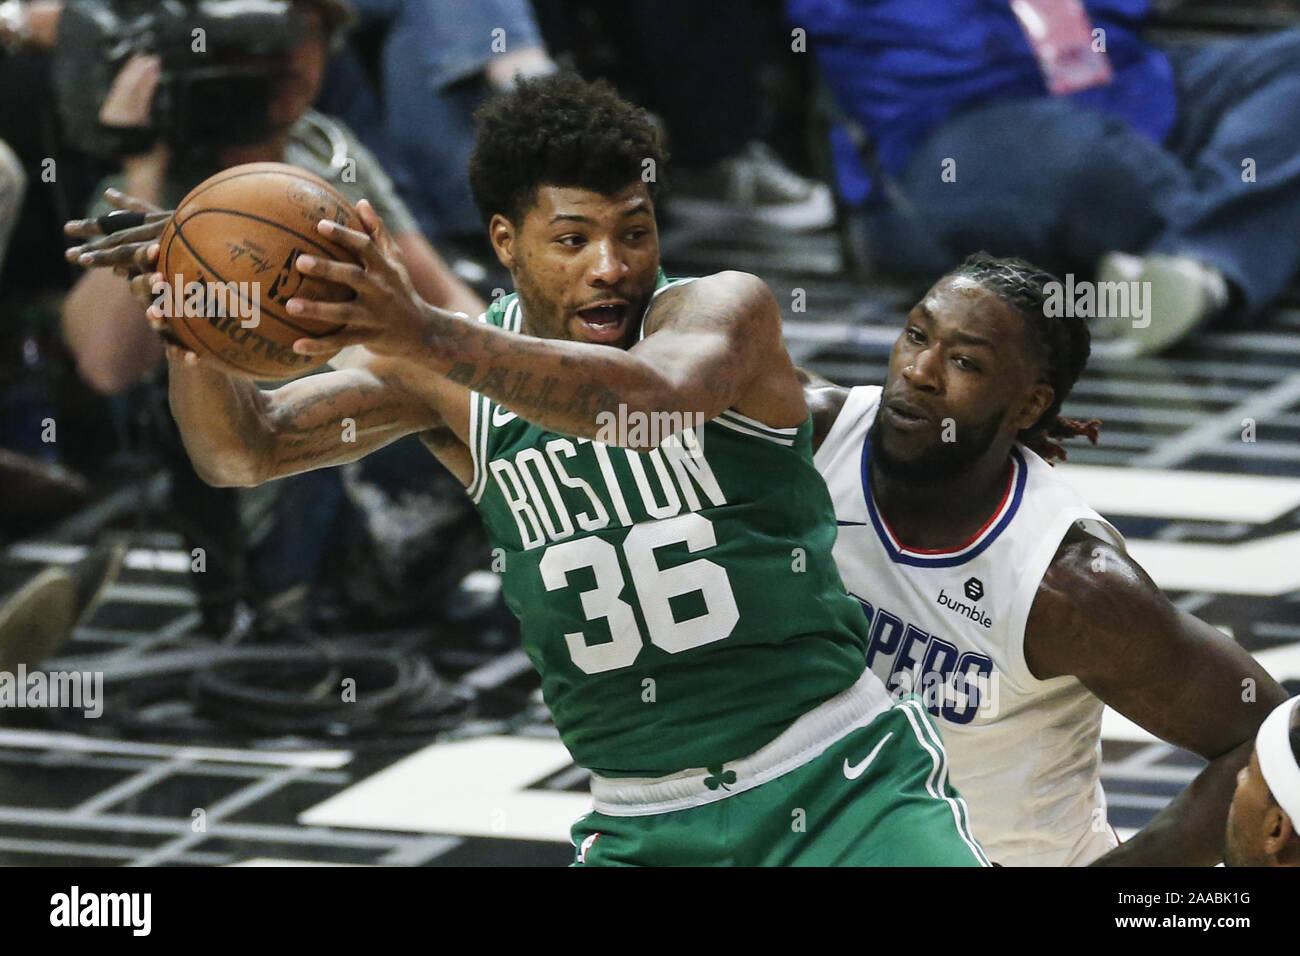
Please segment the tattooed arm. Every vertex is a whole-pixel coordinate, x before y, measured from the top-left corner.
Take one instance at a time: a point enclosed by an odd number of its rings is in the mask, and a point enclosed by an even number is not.
[[[254,384],[193,363],[170,360],[170,404],[196,472],[209,484],[250,486],[291,474],[351,462],[410,433],[451,431],[428,398],[410,389],[401,373],[390,361],[374,357],[359,366],[308,376],[271,391],[263,391]],[[436,443],[425,442],[437,453]]]
[[[326,338],[296,341],[295,350],[308,354],[359,344],[428,374],[482,394],[545,429],[576,436],[607,439],[605,414],[701,413],[707,420],[730,408],[776,428],[802,424],[808,410],[781,337],[779,307],[765,283],[750,274],[724,272],[673,288],[656,297],[645,318],[645,337],[630,349],[522,335],[430,306],[416,295],[408,276],[392,254],[392,241],[367,203],[357,205],[369,235],[322,221],[319,231],[355,252],[361,265],[303,256],[296,263],[304,273],[351,286],[357,297],[343,304],[294,299],[287,304],[291,314],[343,324],[347,329]]]
[[[524,336],[438,312],[430,316],[420,360],[452,381],[489,396],[522,417],[552,431],[590,438],[600,433],[601,413],[668,413],[701,414],[707,421],[730,407],[777,428],[801,424],[807,414],[793,369],[780,339],[780,312],[766,285],[753,276],[740,273],[721,273],[667,290],[656,298],[645,316],[646,337],[628,349]]]

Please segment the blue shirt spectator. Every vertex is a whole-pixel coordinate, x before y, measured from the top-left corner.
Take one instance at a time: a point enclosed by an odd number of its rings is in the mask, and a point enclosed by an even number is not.
[[[886,173],[898,174],[928,133],[949,117],[969,107],[1045,96],[1049,93],[1031,46],[1008,0],[786,0],[791,24],[804,28],[835,96],[868,132]],[[1083,0],[1093,27],[1101,29],[1114,75],[1110,83],[1070,95],[1074,102],[1116,115],[1156,142],[1163,142],[1174,125],[1178,109],[1172,67],[1163,52],[1143,42],[1138,33],[1150,0]],[[841,128],[832,135],[840,193],[855,206],[876,195],[847,134]]]

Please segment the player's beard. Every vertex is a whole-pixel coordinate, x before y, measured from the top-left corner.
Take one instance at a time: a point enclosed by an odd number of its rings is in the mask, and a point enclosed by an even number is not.
[[[956,427],[955,441],[938,443],[915,458],[904,459],[893,456],[889,451],[884,440],[881,416],[879,408],[868,434],[871,445],[872,460],[886,478],[916,484],[936,483],[950,480],[968,471],[978,459],[982,457],[997,437],[1004,411],[997,412],[981,423]]]
[[[1268,865],[1268,860],[1259,854],[1255,853],[1243,836],[1244,827],[1240,814],[1244,812],[1235,799],[1229,807],[1227,818],[1224,845],[1224,864],[1229,867],[1258,866]],[[1248,818],[1251,814],[1245,813]]]

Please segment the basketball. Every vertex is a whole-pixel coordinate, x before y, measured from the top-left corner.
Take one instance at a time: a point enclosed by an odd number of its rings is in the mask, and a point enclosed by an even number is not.
[[[303,337],[318,338],[339,331],[339,325],[287,314],[284,306],[293,296],[332,302],[348,300],[354,293],[344,286],[303,275],[294,265],[301,254],[356,262],[351,252],[321,235],[315,226],[323,218],[360,231],[364,228],[351,203],[324,179],[297,167],[276,163],[253,163],[230,168],[201,183],[182,200],[160,239],[159,270],[172,290],[161,305],[174,336],[203,359],[215,360],[231,375],[257,380],[285,380],[325,365],[332,354],[307,356],[292,352],[292,342]]]

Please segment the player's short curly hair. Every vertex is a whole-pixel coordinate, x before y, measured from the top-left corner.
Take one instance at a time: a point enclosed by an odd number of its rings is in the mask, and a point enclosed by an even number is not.
[[[1035,424],[1021,433],[1020,440],[1047,460],[1066,457],[1064,450],[1049,439],[1085,436],[1096,444],[1098,421],[1080,422],[1060,417],[1061,408],[1086,365],[1090,354],[1091,336],[1084,319],[1072,316],[1050,316],[1045,307],[1050,283],[1059,283],[1055,276],[1023,259],[1014,257],[999,258],[982,251],[971,255],[949,274],[971,279],[1015,309],[1025,319],[1028,342],[1043,365],[1043,379],[1054,390],[1054,400]]]
[[[476,111],[477,141],[468,167],[473,197],[485,224],[498,212],[517,225],[535,201],[537,187],[544,185],[585,188],[609,196],[644,178],[653,199],[668,156],[661,133],[645,111],[622,99],[606,81],[588,82],[570,71],[519,81],[514,89],[488,101]]]

